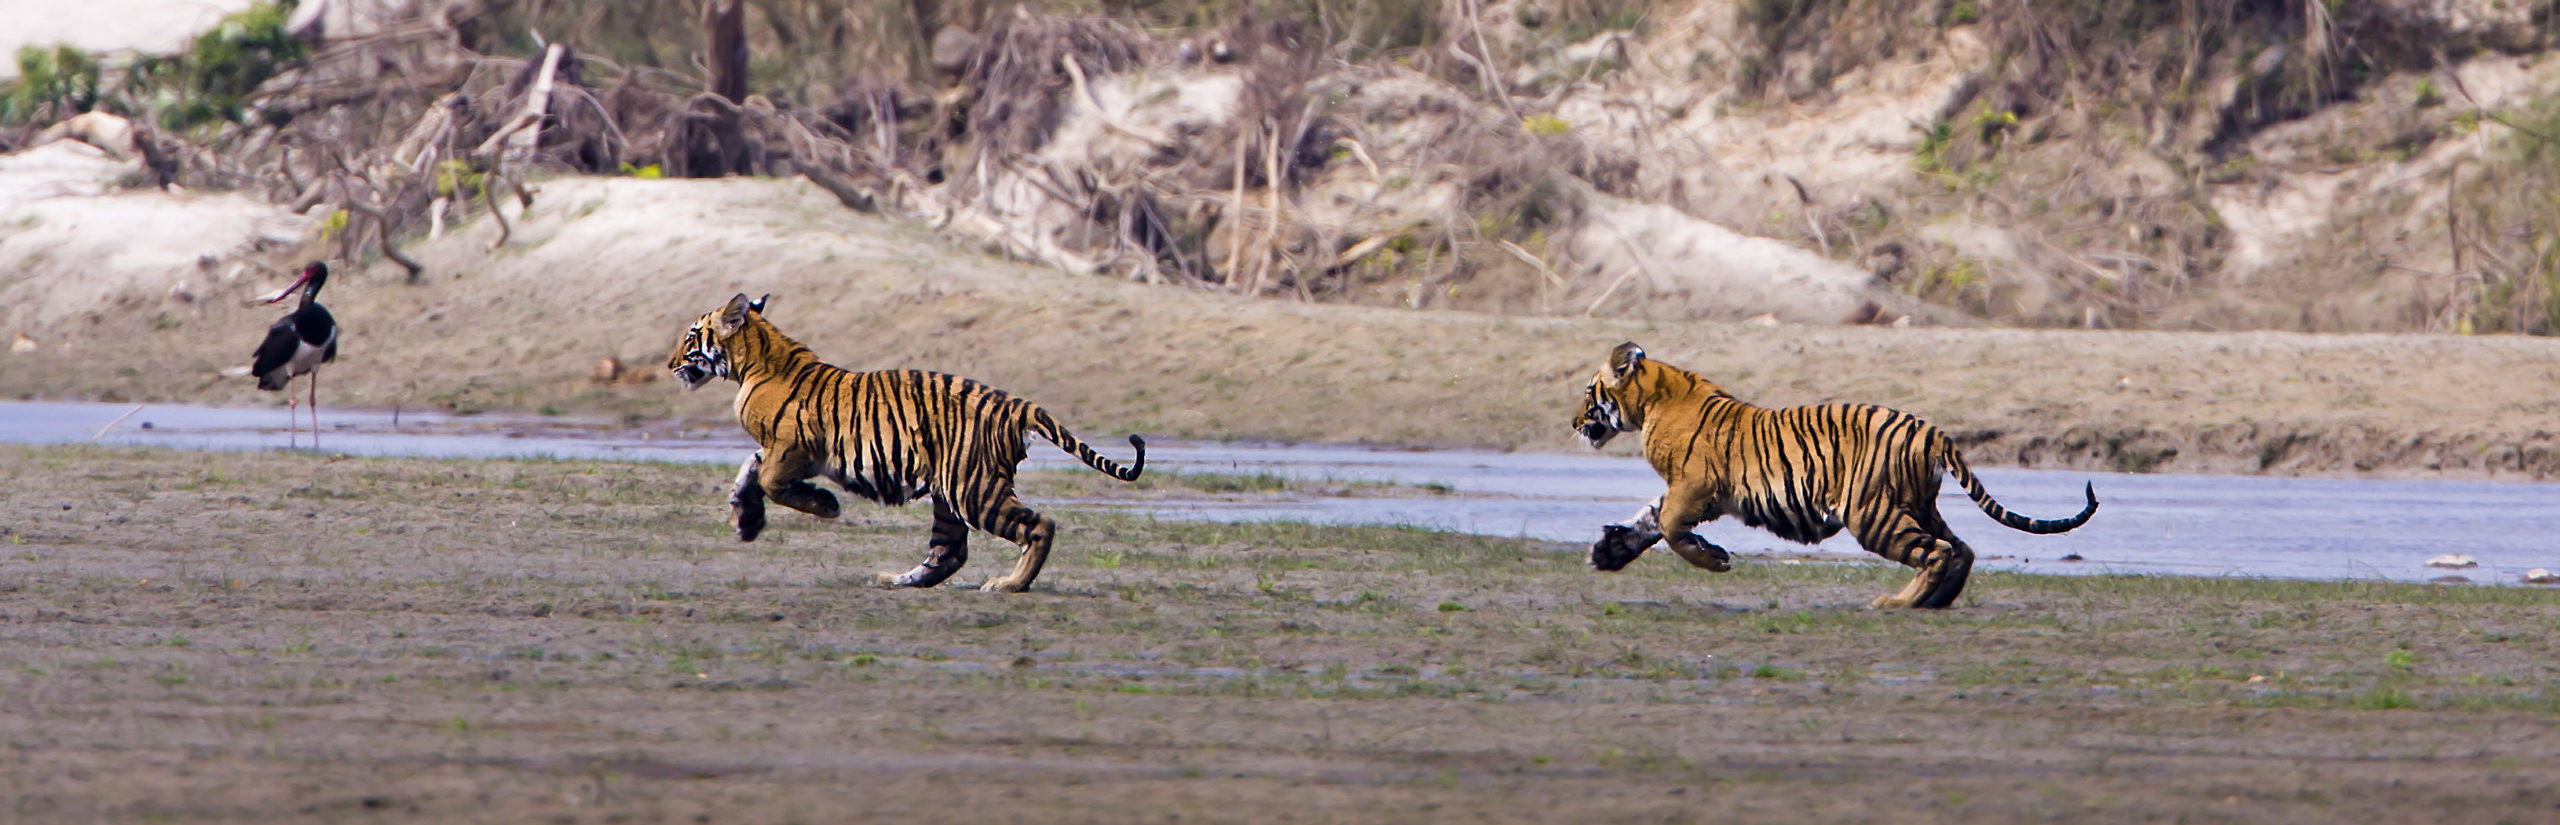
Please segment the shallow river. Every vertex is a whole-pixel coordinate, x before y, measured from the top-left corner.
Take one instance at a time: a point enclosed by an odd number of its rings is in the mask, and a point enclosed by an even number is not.
[[[1990,522],[1951,482],[1939,502],[1951,525],[1982,555],[1982,568],[2054,573],[2123,572],[2206,576],[2418,580],[2457,575],[2481,583],[2516,583],[2530,567],[2560,568],[2560,484],[2352,480],[2090,473],[1988,469],[1979,472],[1996,497],[2014,510],[2049,519],[2077,512],[2082,480],[2094,480],[2103,507],[2089,524],[2068,534],[2032,537]],[[1497,536],[1583,542],[1597,537],[1599,525],[1624,519],[1661,488],[1642,461],[1618,453],[1573,455],[1196,443],[1150,443],[1149,468],[1184,473],[1270,474],[1305,481],[1378,481],[1446,488],[1448,495],[1382,498],[1283,494],[1240,501],[1208,497],[1138,502],[1057,502],[1142,512],[1169,519],[1220,521],[1289,520],[1342,524],[1400,524]],[[489,415],[329,410],[323,412],[327,450],[357,455],[459,458],[538,457],[686,462],[734,466],[753,446],[732,428],[689,433],[639,430],[577,420]],[[116,444],[211,450],[284,449],[284,410],[124,404],[0,402],[0,442]],[[1706,539],[1743,554],[1802,548],[1726,519],[1698,530]],[[2428,569],[2425,559],[2448,552],[2470,555],[2479,566],[2463,570]],[[1035,438],[1030,467],[1078,466]],[[1843,535],[1817,546],[1816,551],[1872,559]],[[1116,435],[1088,434],[1105,453],[1125,460],[1129,451]]]

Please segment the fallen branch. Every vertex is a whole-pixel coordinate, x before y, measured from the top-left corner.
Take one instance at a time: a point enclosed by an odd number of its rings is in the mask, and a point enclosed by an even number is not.
[[[1261,294],[1272,266],[1282,217],[1279,207],[1280,172],[1278,158],[1278,135],[1277,125],[1266,120],[1264,125],[1271,135],[1265,146],[1267,217],[1262,240],[1258,245],[1258,254],[1254,277],[1248,295],[1257,296]]]
[[[565,44],[553,43],[546,49],[544,61],[528,94],[524,110],[518,117],[518,121],[530,121],[507,136],[505,149],[500,158],[501,165],[529,163],[538,147],[541,120],[547,116],[549,103],[559,62],[566,52]]]
[[[490,184],[494,183],[495,172],[493,171],[488,179],[484,179],[482,190],[492,219],[499,227],[498,237],[492,242],[490,249],[495,250],[511,238],[512,228],[500,209],[500,204],[496,186]]]
[[[1245,130],[1240,126],[1237,131],[1233,169],[1233,194],[1230,213],[1226,221],[1230,224],[1230,255],[1227,262],[1228,275],[1227,280],[1231,287],[1240,285],[1243,272],[1242,254],[1246,229],[1244,223],[1246,168],[1248,152],[1248,143]]]
[[[1390,243],[1396,237],[1392,235],[1379,235],[1361,241],[1346,249],[1336,257],[1329,268],[1337,268],[1349,266],[1364,258]]]
[[[1336,139],[1335,145],[1346,147],[1359,162],[1365,167],[1374,183],[1383,182],[1383,177],[1379,166],[1366,151],[1362,144],[1358,140],[1348,137]]]
[[[383,210],[350,197],[344,205],[350,210],[369,217],[374,221],[379,248],[384,257],[403,267],[407,272],[407,280],[413,284],[418,282],[424,269],[422,265],[399,251],[392,241],[390,235],[391,222]]]
[[[492,156],[499,152],[501,145],[509,140],[514,134],[527,128],[538,125],[541,117],[527,113],[518,115],[501,124],[487,139],[472,150],[475,156]]]
[[[1496,245],[1516,258],[1538,270],[1553,286],[1560,288],[1567,286],[1566,282],[1549,267],[1545,262],[1518,245],[1508,240],[1497,240]]]
[[[1617,279],[1585,309],[1585,317],[1591,317],[1611,297],[1637,274],[1644,274],[1650,279],[1658,279],[1645,261],[1646,255],[1625,232],[1614,224],[1604,221],[1596,222],[1613,232],[1626,248],[1634,265]]]
[[[851,179],[811,162],[801,162],[795,164],[805,179],[832,194],[843,205],[858,212],[871,213],[878,211],[877,197],[854,184]]]
[[[89,442],[91,444],[96,444],[105,434],[116,426],[140,411],[144,405],[138,404],[95,432]]]
[[[1072,54],[1060,55],[1061,65],[1069,75],[1075,98],[1083,104],[1106,129],[1142,141],[1153,147],[1166,147],[1171,142],[1159,136],[1148,135],[1122,123],[1102,106],[1100,100],[1090,89],[1078,62]]]
[[[1482,54],[1481,59],[1467,54],[1464,49],[1453,45],[1452,52],[1476,64],[1488,94],[1498,102],[1514,123],[1520,122],[1523,118],[1507,91],[1503,87],[1503,82],[1492,63],[1493,58],[1484,38],[1479,17],[1478,0],[1462,0],[1461,6],[1477,48]]]

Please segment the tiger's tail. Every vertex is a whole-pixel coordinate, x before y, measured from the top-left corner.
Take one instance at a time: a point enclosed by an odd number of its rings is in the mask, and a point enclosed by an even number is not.
[[[1137,455],[1126,467],[1098,453],[1088,444],[1073,435],[1037,405],[1031,405],[1027,417],[1027,429],[1051,441],[1089,467],[1124,482],[1134,481],[1139,478],[1145,463],[1145,441],[1134,433],[1128,439]]]
[[[2065,532],[2081,526],[2093,516],[2100,503],[2095,496],[2093,483],[2085,486],[2086,507],[2074,516],[2060,519],[2035,519],[2013,512],[1994,500],[1978,477],[1970,469],[1952,443],[1941,435],[1935,440],[1940,459],[1947,472],[1955,477],[1965,488],[1968,495],[1985,514],[2007,527],[2034,534],[2051,534]]]

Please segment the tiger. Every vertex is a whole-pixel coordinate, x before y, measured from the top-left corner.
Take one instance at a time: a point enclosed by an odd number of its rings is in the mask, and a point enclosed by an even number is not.
[[[893,506],[929,497],[934,513],[925,560],[903,574],[877,573],[874,582],[883,587],[931,588],[951,577],[967,561],[969,529],[986,531],[1023,548],[1013,570],[980,584],[981,592],[1006,593],[1026,591],[1042,570],[1057,530],[1056,521],[1025,506],[1015,494],[1015,475],[1026,454],[1026,433],[1037,433],[1096,470],[1126,483],[1139,479],[1145,464],[1146,441],[1135,433],[1128,438],[1137,456],[1123,467],[1074,436],[1038,405],[963,376],[914,370],[852,372],[823,362],[764,318],[768,295],[751,301],[741,292],[719,308],[701,316],[677,340],[666,366],[688,391],[718,377],[740,384],[734,408],[741,425],[760,447],[742,463],[731,489],[731,522],[740,541],[753,542],[765,526],[765,499],[828,520],[841,515],[837,498],[808,480],[824,477],[856,496]]]
[[[1619,571],[1659,541],[1692,565],[1714,572],[1730,571],[1731,554],[1691,532],[1696,525],[1730,514],[1788,540],[1812,545],[1847,529],[1866,550],[1920,572],[1897,592],[1874,598],[1871,608],[1950,608],[1967,584],[1975,555],[1945,524],[1935,506],[1943,473],[1953,475],[1983,512],[2009,528],[2037,534],[2063,533],[2086,523],[2099,507],[2093,484],[2084,485],[2087,507],[2068,519],[2036,520],[2011,512],[1993,500],[1944,431],[1908,413],[1873,405],[1835,404],[1767,410],[1744,402],[1697,373],[1648,360],[1642,347],[1632,342],[1617,345],[1587,386],[1573,429],[1596,450],[1622,432],[1642,432],[1644,456],[1666,483],[1666,490],[1626,524],[1608,524],[1586,559],[1596,571]]]

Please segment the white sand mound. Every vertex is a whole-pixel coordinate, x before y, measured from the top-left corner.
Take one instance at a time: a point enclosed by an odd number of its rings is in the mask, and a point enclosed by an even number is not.
[[[102,309],[123,296],[166,293],[190,278],[204,279],[204,259],[216,262],[262,246],[298,242],[313,229],[312,219],[242,194],[199,194],[119,187],[119,181],[142,173],[138,162],[119,162],[87,144],[65,140],[0,157],[0,329],[22,328]]]
[[[1869,274],[1804,248],[1773,239],[1745,235],[1662,204],[1633,203],[1595,196],[1592,215],[1563,239],[1568,256],[1591,270],[1573,294],[1574,307],[1645,317],[1666,315],[1628,308],[1631,293],[1651,296],[1635,304],[1667,301],[1683,307],[1685,317],[1732,320],[1766,313],[1780,320],[1805,323],[1839,323],[1856,314],[1874,295]]]

